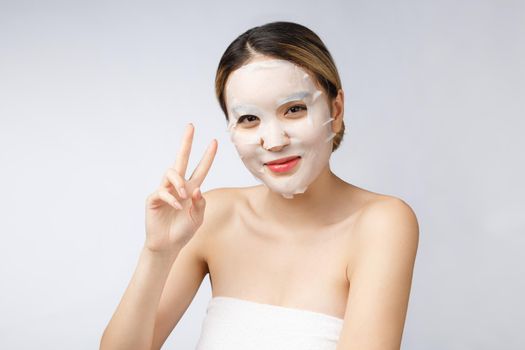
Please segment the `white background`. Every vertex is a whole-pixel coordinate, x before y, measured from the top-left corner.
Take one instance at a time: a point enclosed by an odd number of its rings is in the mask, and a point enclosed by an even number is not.
[[[524,349],[525,241],[524,188],[525,74],[525,4],[521,1],[420,1],[285,1],[280,0],[195,2],[159,1],[0,1],[0,349],[95,349],[132,275],[144,240],[144,200],[156,188],[165,169],[173,163],[185,123],[194,122],[196,131],[190,168],[191,172],[213,137],[219,140],[218,154],[202,189],[252,185],[258,183],[244,167],[226,133],[226,122],[214,95],[215,70],[227,45],[246,29],[272,21],[287,20],[305,24],[324,40],[339,68],[346,96],[346,136],[331,160],[332,170],[346,181],[369,190],[401,197],[416,211],[420,225],[420,242],[402,346],[402,350]],[[194,300],[163,348],[167,349],[191,349],[196,345],[211,290],[207,276]]]

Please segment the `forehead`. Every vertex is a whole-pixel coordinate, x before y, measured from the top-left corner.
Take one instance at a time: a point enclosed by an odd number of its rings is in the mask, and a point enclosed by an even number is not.
[[[293,63],[286,60],[276,59],[269,59],[265,60],[260,60],[249,63],[232,72],[227,81],[225,89],[226,100],[229,107],[232,108],[241,104],[260,105],[277,105],[296,98],[300,99],[308,93],[312,93],[317,90],[310,75],[301,67]]]

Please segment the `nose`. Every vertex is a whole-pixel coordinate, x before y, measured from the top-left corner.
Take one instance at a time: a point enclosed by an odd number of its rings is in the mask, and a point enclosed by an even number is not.
[[[269,151],[280,151],[287,146],[290,142],[289,136],[287,134],[284,130],[280,129],[271,131],[267,130],[260,138],[260,145],[265,149]]]

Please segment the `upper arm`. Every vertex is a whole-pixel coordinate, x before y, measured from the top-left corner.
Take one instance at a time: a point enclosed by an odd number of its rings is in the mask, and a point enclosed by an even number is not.
[[[218,227],[221,212],[224,208],[223,189],[215,189],[203,193],[206,203],[204,219],[202,224],[185,246],[181,249],[170,270],[160,299],[156,317],[151,349],[160,349],[191,303],[202,282],[208,271],[205,253],[205,246],[207,242],[207,238],[212,231]],[[217,205],[218,202],[222,202],[221,206]]]
[[[373,204],[364,210],[354,226],[358,243],[357,255],[353,267],[347,271],[350,284],[344,322],[337,349],[382,350],[390,350],[399,349],[407,310],[412,278],[419,238],[419,229],[417,219],[411,208],[403,201],[394,197]]]

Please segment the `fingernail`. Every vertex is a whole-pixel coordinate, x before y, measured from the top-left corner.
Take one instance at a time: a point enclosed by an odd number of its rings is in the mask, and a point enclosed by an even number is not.
[[[183,198],[187,198],[187,194],[184,187],[180,187],[179,190],[182,197]]]

